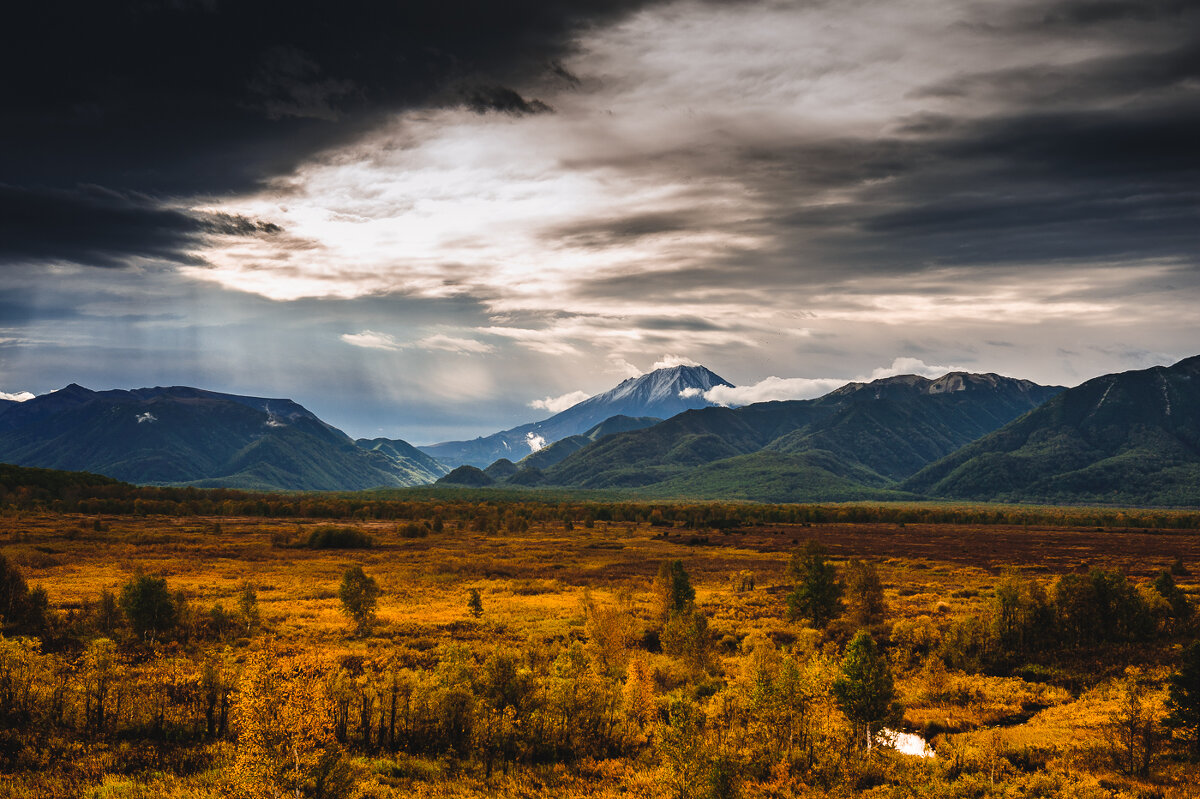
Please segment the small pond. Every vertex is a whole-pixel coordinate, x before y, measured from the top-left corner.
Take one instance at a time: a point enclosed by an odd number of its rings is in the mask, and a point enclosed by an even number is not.
[[[936,755],[924,738],[917,734],[897,731],[884,728],[881,732],[881,736],[885,741],[889,741],[894,748],[901,753],[930,759]]]

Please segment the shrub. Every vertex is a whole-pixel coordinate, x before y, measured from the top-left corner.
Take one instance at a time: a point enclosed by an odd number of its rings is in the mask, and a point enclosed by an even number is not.
[[[178,619],[178,610],[175,600],[168,590],[165,579],[152,577],[143,574],[139,571],[122,589],[118,603],[126,617],[135,635],[151,642],[158,636],[173,630]]]
[[[407,539],[422,538],[427,536],[429,531],[425,526],[416,522],[409,522],[399,528],[399,533],[401,537]]]
[[[361,549],[370,548],[373,544],[373,540],[370,535],[355,527],[328,525],[320,525],[310,531],[306,541],[307,549]]]

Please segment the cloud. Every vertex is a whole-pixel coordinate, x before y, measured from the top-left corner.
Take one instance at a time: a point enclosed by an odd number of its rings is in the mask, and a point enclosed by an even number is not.
[[[361,89],[352,81],[323,76],[321,67],[301,49],[293,45],[283,45],[268,49],[260,58],[258,68],[248,84],[248,88],[255,97],[254,105],[273,121],[289,117],[336,121],[342,115],[338,107],[343,100],[361,96]]]
[[[149,197],[88,184],[67,189],[28,188],[0,183],[0,263],[66,262],[99,267],[121,267],[149,259],[185,264],[202,263],[196,251],[218,240],[229,242],[257,236],[269,238],[281,232],[276,225],[229,213],[197,211],[166,206]]]
[[[660,369],[672,368],[678,366],[682,366],[697,367],[702,365],[697,362],[684,356],[667,354],[652,365],[650,371],[654,371]]]
[[[146,413],[137,414],[135,418],[138,424],[147,423],[153,423],[158,421],[157,417],[150,412],[144,412]]]
[[[741,406],[758,402],[779,401],[817,398],[851,382],[866,382],[904,374],[914,374],[926,377],[938,377],[949,372],[962,370],[957,367],[928,365],[919,359],[911,357],[896,357],[890,366],[873,369],[869,376],[859,377],[849,380],[838,378],[782,378],[770,376],[752,385],[732,387],[726,386],[716,386],[702,393],[703,397],[710,402],[725,406]],[[700,391],[692,389],[681,392],[681,396],[700,396]]]
[[[4,400],[16,402],[24,402],[36,398],[33,393],[26,391],[13,392],[15,393],[4,392],[0,392],[0,400]]]
[[[398,342],[390,335],[369,330],[365,330],[356,334],[344,334],[340,335],[341,340],[356,347],[389,351],[397,351],[403,349],[404,345]]]
[[[307,391],[355,425],[357,407],[371,402],[373,426],[406,424],[415,436],[467,437],[528,420],[528,400],[640,374],[663,353],[686,353],[736,382],[759,384],[762,398],[819,393],[828,375],[870,375],[898,353],[1058,384],[1126,367],[1117,351],[1191,354],[1200,333],[1200,228],[1195,225],[1200,179],[1200,5],[1176,0],[1017,0],[1007,3],[893,0],[828,3],[583,0],[572,2],[402,4],[331,16],[309,0],[290,6],[287,26],[261,4],[186,2],[138,4],[136,12],[68,0],[63,27],[64,5],[19,4],[8,27],[27,33],[0,53],[8,82],[0,140],[0,338],[8,379],[37,392],[72,380],[203,381],[256,393],[274,384]],[[206,50],[231,29],[239,33],[219,60]],[[469,103],[462,87],[503,88]],[[519,113],[537,97],[554,113]]]
[[[514,90],[500,85],[477,85],[460,89],[466,106],[476,113],[483,114],[490,111],[511,114],[516,116],[551,112],[552,110],[548,105],[537,99],[527,100]]]
[[[548,397],[531,401],[529,407],[546,410],[554,413],[558,413],[567,409],[592,396],[585,391],[577,390],[555,397]]]
[[[422,349],[431,350],[438,350],[462,354],[484,354],[494,352],[496,348],[489,344],[468,338],[454,337],[439,333],[418,340],[412,346]]]
[[[917,358],[909,357],[896,357],[890,366],[877,368],[873,370],[869,378],[858,379],[853,382],[868,382],[889,377],[900,375],[914,374],[929,378],[939,377],[950,372],[965,371],[962,367],[952,366],[929,365]]]
[[[543,105],[502,87],[556,73],[569,75],[559,61],[577,48],[579,32],[612,21],[644,5],[640,0],[534,0],[514,6],[481,0],[446,0],[437,4],[353,2],[333,15],[325,3],[303,0],[288,4],[286,25],[268,3],[158,2],[136,7],[102,8],[86,0],[67,0],[52,10],[32,3],[8,10],[6,27],[23,32],[0,48],[0,72],[23,77],[5,84],[5,120],[20,120],[0,127],[0,174],[17,187],[68,189],[81,182],[157,198],[150,206],[167,211],[167,198],[223,195],[254,190],[272,177],[286,175],[316,154],[353,141],[396,111],[460,105],[456,85],[477,86],[468,99],[474,105],[513,111],[537,111]],[[74,219],[73,242],[78,250],[121,262],[144,251],[150,243],[121,237],[133,250],[111,249],[118,240],[106,227],[104,210],[88,206]],[[8,235],[0,235],[0,261],[10,258]],[[221,40],[221,58],[212,58],[211,42]]]
[[[478,328],[478,332],[511,340],[528,349],[548,355],[577,355],[581,352],[569,339],[560,328],[552,327],[540,329],[497,326]]]
[[[703,397],[710,402],[725,406],[739,406],[761,402],[815,398],[835,389],[850,381],[833,378],[782,378],[770,376],[752,385],[732,387],[724,386],[715,386],[703,393]]]
[[[435,334],[410,342],[400,342],[392,335],[369,330],[365,330],[356,334],[343,334],[339,337],[343,342],[362,348],[390,351],[400,351],[406,349],[436,350],[461,354],[485,354],[495,351],[493,346],[473,339],[455,337],[440,333]]]
[[[610,355],[607,360],[608,366],[608,371],[617,373],[628,379],[638,377],[643,374],[643,370],[621,357]]]
[[[536,452],[545,447],[547,442],[544,437],[533,432],[529,432],[527,435],[526,440],[532,452]]]

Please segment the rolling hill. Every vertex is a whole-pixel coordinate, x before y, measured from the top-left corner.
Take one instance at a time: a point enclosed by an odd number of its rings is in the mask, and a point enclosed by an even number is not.
[[[1200,505],[1200,355],[1169,366],[1100,376],[1059,394],[1040,408],[922,469],[903,484],[905,489],[932,496],[980,500],[1070,503],[1086,502],[1149,505]]]

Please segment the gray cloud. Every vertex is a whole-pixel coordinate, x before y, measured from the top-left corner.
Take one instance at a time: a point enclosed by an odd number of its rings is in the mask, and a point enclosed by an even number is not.
[[[169,208],[144,195],[116,192],[102,187],[85,185],[70,189],[29,189],[0,183],[0,263],[51,261],[66,261],[100,267],[122,267],[135,258],[159,259],[179,263],[195,263],[199,260],[188,252],[210,235],[231,236],[269,235],[281,232],[275,225],[225,213],[197,213]]]
[[[294,29],[271,35],[265,12],[252,5],[245,29],[229,28],[224,4],[175,12],[148,6],[123,37],[195,25],[198,38],[167,54],[164,36],[144,36],[162,63],[155,75],[135,56],[103,55],[71,29],[60,44],[102,62],[95,82],[64,66],[7,91],[7,124],[0,131],[0,203],[37,210],[30,224],[2,230],[8,248],[0,336],[32,343],[5,348],[5,384],[44,388],[38,374],[110,369],[128,384],[197,376],[222,389],[296,395],[344,426],[428,441],[486,432],[536,417],[527,399],[603,388],[668,351],[690,356],[739,384],[756,385],[766,377],[847,380],[905,356],[1061,383],[1190,354],[1200,330],[1200,9],[1187,2],[911,3],[708,4],[684,1],[667,4],[473,4],[386,11],[378,28],[363,32],[350,12],[323,31],[314,6],[299,5]],[[109,270],[94,281],[71,269],[55,286],[17,268],[32,261],[116,266],[150,259],[180,270],[137,277]],[[443,349],[349,347],[339,337],[365,331],[385,342],[435,342]],[[202,68],[184,60],[223,35],[234,39],[228,60]],[[149,301],[178,309],[175,318],[132,318]],[[446,351],[469,341],[492,348],[485,358]],[[99,306],[88,293],[101,280],[113,290]],[[99,29],[131,24],[119,13]],[[78,188],[81,180],[119,190]]]
[[[522,112],[544,109],[537,101],[527,101],[507,86],[550,71],[574,47],[579,29],[615,19],[645,4],[640,0],[583,0],[566,4],[540,0],[515,4],[457,0],[436,3],[384,3],[350,0],[334,8],[315,0],[292,1],[284,11],[262,0],[107,4],[68,0],[51,4],[23,3],[7,9],[0,41],[0,72],[9,77],[0,86],[0,173],[15,191],[70,192],[80,183],[107,186],[123,197],[133,193],[168,199],[246,191],[290,170],[326,148],[351,141],[399,110],[456,103],[453,87],[464,80],[475,86],[468,99],[474,106]],[[75,209],[77,243],[67,248],[66,257],[97,253],[101,267],[121,263],[114,238],[103,236],[104,221],[119,212],[94,198]],[[179,260],[162,233],[167,221],[147,224],[145,241],[127,240],[131,256],[151,253]],[[0,257],[23,257],[25,247],[10,248],[0,236]],[[81,239],[89,229],[97,234],[93,244]]]

